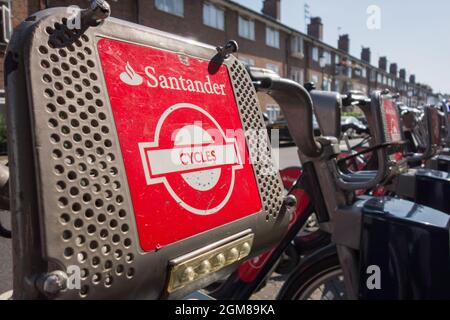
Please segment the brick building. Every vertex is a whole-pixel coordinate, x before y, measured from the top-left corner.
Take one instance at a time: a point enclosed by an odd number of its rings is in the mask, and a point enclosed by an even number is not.
[[[324,29],[321,17],[312,17],[306,34],[280,23],[280,0],[264,0],[262,12],[253,11],[233,1],[223,0],[109,0],[113,16],[133,22],[190,38],[213,45],[223,44],[230,39],[236,39],[240,47],[238,56],[245,64],[272,69],[281,75],[302,83],[309,81],[315,82],[318,89],[331,90],[342,92],[350,90],[360,90],[366,92],[376,89],[386,88],[399,93],[408,104],[426,103],[428,98],[433,95],[432,89],[428,86],[417,83],[414,75],[407,77],[405,68],[399,70],[396,62],[389,65],[386,57],[380,57],[377,67],[372,64],[370,48],[363,48],[360,57],[350,55],[350,35],[341,35],[335,48],[322,41]],[[49,7],[75,5],[86,8],[88,0],[0,0],[3,10],[10,8],[12,26],[15,26],[35,11]],[[277,107],[268,97],[261,97],[263,106],[270,109]],[[6,46],[3,38],[0,49],[2,56]],[[2,21],[3,29],[7,28],[8,21]],[[1,77],[0,87],[3,87],[3,77]],[[3,65],[0,71],[3,74]]]

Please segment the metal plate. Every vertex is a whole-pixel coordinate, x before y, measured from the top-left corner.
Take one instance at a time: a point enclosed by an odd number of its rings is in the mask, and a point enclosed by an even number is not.
[[[230,76],[242,126],[245,133],[248,150],[261,200],[261,211],[234,221],[223,222],[207,230],[201,230],[177,242],[146,252],[142,248],[136,224],[136,214],[129,188],[130,178],[127,173],[114,118],[96,44],[103,39],[112,39],[160,49],[198,59],[210,60],[216,53],[214,48],[154,30],[109,18],[102,26],[79,33],[68,29],[65,25],[66,10],[59,8],[41,12],[34,21],[29,19],[26,32],[22,33],[25,44],[24,60],[29,94],[29,103],[36,168],[39,222],[41,227],[42,259],[48,263],[48,270],[65,270],[72,265],[81,267],[81,289],[64,291],[56,298],[159,298],[167,295],[165,288],[169,261],[224,238],[249,229],[254,233],[252,256],[278,241],[287,226],[288,216],[277,216],[282,202],[282,187],[279,175],[274,171],[262,117],[251,81],[243,66],[232,56],[224,62]],[[215,280],[235,265],[183,289],[170,297],[180,297]],[[34,180],[19,182],[26,185]],[[266,139],[259,139],[262,133]]]

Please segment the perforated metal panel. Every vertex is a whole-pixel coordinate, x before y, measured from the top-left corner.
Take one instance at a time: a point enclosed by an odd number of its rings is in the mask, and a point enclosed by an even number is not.
[[[136,270],[134,264],[135,256],[139,254],[133,242],[137,239],[132,207],[126,187],[126,176],[120,160],[121,156],[114,130],[111,112],[107,105],[108,97],[101,79],[101,71],[95,51],[95,35],[88,31],[83,34],[67,29],[66,20],[54,17],[47,20],[40,26],[31,46],[30,58],[30,88],[33,96],[37,143],[41,171],[42,219],[47,245],[45,254],[51,259],[58,261],[56,269],[62,264],[66,267],[76,265],[81,267],[82,285],[78,293],[80,298],[90,297],[92,289],[100,287],[107,289],[115,286],[122,287],[133,280]],[[67,290],[67,296],[74,297],[73,290]]]
[[[275,169],[272,163],[269,145],[264,124],[261,120],[262,117],[255,90],[252,86],[247,86],[243,85],[251,80],[243,65],[236,60],[230,67],[231,76],[234,80],[234,88],[243,123],[243,128],[246,133],[247,140],[249,145],[250,154],[256,173],[264,207],[264,209],[267,214],[266,219],[276,218],[281,206],[280,199],[282,195],[282,191],[279,174],[274,171]]]
[[[255,234],[252,254],[256,254],[278,241],[287,225],[288,216],[277,216],[282,204],[282,186],[280,176],[275,172],[270,156],[270,149],[255,91],[243,66],[233,56],[225,61],[230,73],[250,154],[264,209],[261,213],[224,225],[158,251],[144,253],[140,248],[127,179],[110,104],[96,48],[97,40],[107,37],[162,48],[205,59],[211,59],[215,54],[214,48],[184,40],[167,34],[111,19],[100,27],[79,31],[68,29],[65,25],[66,10],[52,9],[39,14],[37,19],[27,21],[28,32],[21,34],[26,44],[24,58],[29,94],[29,106],[36,160],[36,174],[39,205],[35,210],[39,214],[43,252],[42,259],[48,262],[48,270],[67,270],[69,266],[79,266],[81,270],[81,289],[63,291],[55,298],[88,298],[92,299],[117,297],[138,298],[157,298],[165,295],[168,261],[224,238],[247,230]],[[203,286],[229,271],[230,267],[200,283],[189,285],[172,297],[178,297],[189,291]],[[259,139],[262,133],[266,139]]]

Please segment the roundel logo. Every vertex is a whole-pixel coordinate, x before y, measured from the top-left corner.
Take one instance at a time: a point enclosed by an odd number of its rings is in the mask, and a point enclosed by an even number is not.
[[[397,141],[401,140],[400,132],[398,126],[398,122],[396,118],[392,118],[391,121],[391,136],[393,141]]]
[[[205,110],[195,105],[186,103],[180,103],[170,107],[162,114],[157,123],[153,141],[139,143],[140,152],[147,185],[163,184],[172,198],[182,207],[193,214],[205,215],[214,214],[224,207],[232,194],[235,183],[235,171],[243,168],[236,139],[227,137],[217,121]]]

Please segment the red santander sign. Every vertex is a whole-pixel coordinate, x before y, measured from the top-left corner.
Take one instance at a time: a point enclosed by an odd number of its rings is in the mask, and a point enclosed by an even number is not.
[[[391,99],[383,99],[383,107],[385,111],[386,119],[387,130],[391,140],[391,142],[399,142],[402,140],[399,116],[398,111],[394,103]],[[390,157],[394,160],[399,162],[403,157],[401,153],[397,152]]]
[[[261,211],[261,201],[252,166],[249,161],[248,151],[227,67],[222,66],[216,74],[208,73],[208,61],[179,55],[175,53],[109,39],[102,39],[97,43],[127,176],[141,245],[143,251],[151,251]]]

